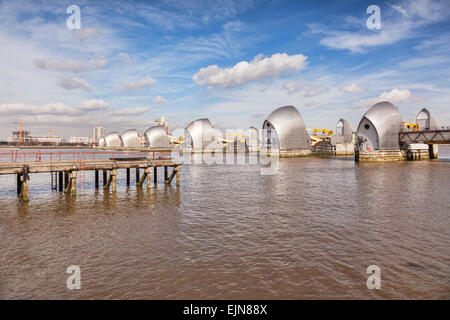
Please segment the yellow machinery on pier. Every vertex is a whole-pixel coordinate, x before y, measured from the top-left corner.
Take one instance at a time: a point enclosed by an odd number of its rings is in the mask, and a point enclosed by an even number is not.
[[[404,128],[409,129],[411,129],[413,131],[420,131],[420,126],[419,124],[405,121],[403,123]]]

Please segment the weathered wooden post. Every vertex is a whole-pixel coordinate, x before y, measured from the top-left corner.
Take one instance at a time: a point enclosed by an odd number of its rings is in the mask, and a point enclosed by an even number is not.
[[[140,181],[140,174],[139,170],[140,172],[139,168],[136,168],[136,185],[138,185]]]
[[[59,185],[58,185],[60,193],[61,192],[63,191],[63,173],[64,172],[60,171],[58,173],[58,178],[59,182],[58,180]]]
[[[116,178],[117,172],[116,168],[115,170],[114,168],[112,171],[111,169],[110,176],[111,174],[112,190],[114,192],[116,192],[117,188]]]
[[[166,166],[164,166],[164,180],[166,181],[168,177],[168,167]]]
[[[17,174],[17,195],[20,196],[22,188],[22,183],[21,174]]]
[[[130,186],[130,168],[126,168],[126,185],[129,186]]]
[[[107,175],[107,171],[105,170],[103,170],[103,185],[104,187],[107,183],[107,178],[108,180]]]
[[[20,194],[23,200],[25,201],[29,201],[29,187],[28,183],[29,177],[29,168],[28,166],[24,166],[23,171],[21,177],[21,192]]]
[[[69,182],[69,172],[65,171],[64,172],[64,187],[65,193],[67,193]]]
[[[157,181],[157,167],[154,167],[154,182],[156,185]]]
[[[180,186],[180,176],[181,166],[177,166],[175,169],[176,169],[176,185],[179,186]]]
[[[98,189],[99,187],[99,171],[97,170],[95,170],[95,189]]]
[[[77,173],[76,171],[72,171],[71,174],[70,178],[71,182],[70,181],[71,187],[71,192],[72,196],[75,196],[76,194],[76,183]]]
[[[150,167],[145,169],[147,174],[147,189],[150,189],[151,181],[151,170],[152,170]],[[155,169],[156,171],[156,168]]]

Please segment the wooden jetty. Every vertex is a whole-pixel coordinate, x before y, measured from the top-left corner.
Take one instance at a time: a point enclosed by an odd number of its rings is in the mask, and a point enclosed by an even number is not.
[[[17,194],[25,201],[29,201],[29,175],[33,173],[51,173],[52,183],[52,188],[69,194],[76,195],[77,172],[90,170],[95,172],[95,188],[99,188],[99,171],[103,172],[103,189],[108,190],[111,188],[114,193],[117,188],[116,178],[118,170],[125,169],[127,186],[130,186],[130,173],[131,169],[136,169],[136,185],[141,188],[147,179],[147,188],[150,188],[151,172],[154,171],[154,180],[156,183],[157,177],[157,168],[160,167],[164,168],[164,179],[165,183],[170,184],[176,175],[176,185],[180,186],[180,175],[181,165],[170,158],[127,157],[117,157],[108,159],[90,160],[34,161],[22,163],[18,162],[0,162],[0,175],[13,174],[17,175]],[[141,177],[140,173],[140,169],[144,169]],[[173,169],[169,176],[169,168]]]

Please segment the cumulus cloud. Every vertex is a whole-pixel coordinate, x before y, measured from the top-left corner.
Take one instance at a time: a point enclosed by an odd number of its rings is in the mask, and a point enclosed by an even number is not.
[[[42,105],[32,105],[21,103],[13,103],[11,104],[0,104],[0,114],[5,115],[19,115],[21,116],[25,114],[28,115],[54,115],[73,114],[77,112],[77,110],[70,106],[66,104],[62,103],[50,103]]]
[[[54,61],[51,59],[47,59],[41,58],[43,59],[35,59],[34,62],[35,66],[40,69],[54,71],[68,71],[76,73],[84,71],[97,69],[105,67],[107,64],[107,59],[92,59],[87,62],[80,61],[74,60]]]
[[[130,116],[135,115],[140,115],[145,113],[151,110],[151,107],[149,106],[141,106],[143,107],[129,108],[119,109],[115,110],[112,114],[115,115],[126,115]]]
[[[411,92],[408,90],[402,90],[395,88],[388,92],[384,92],[378,96],[376,97],[360,100],[354,103],[355,107],[360,108],[367,108],[379,102],[386,101],[393,103],[403,102],[411,100],[412,98]]]
[[[242,61],[230,68],[221,68],[216,65],[212,65],[205,68],[201,68],[193,77],[193,81],[198,85],[204,85],[230,87],[241,84],[244,84],[253,81],[289,74],[303,69],[306,65],[307,57],[301,54],[293,55],[289,55],[285,53],[278,53],[266,58],[262,55],[257,55],[251,62]]]
[[[344,50],[348,50],[352,52],[364,52],[368,48],[392,44],[415,36],[418,29],[427,25],[444,21],[449,18],[450,4],[446,1],[420,0],[409,0],[407,1],[402,1],[400,5],[389,5],[391,10],[400,13],[396,15],[382,14],[382,29],[374,31],[365,28],[361,29],[360,26],[364,21],[360,19],[355,19],[358,29],[355,31],[333,30],[322,26],[314,25],[309,25],[312,34],[324,34],[325,36],[320,43],[331,48]]]
[[[79,104],[80,105],[76,108],[83,111],[95,111],[107,109],[109,107],[109,103],[108,103],[101,99],[90,99],[92,100],[85,101]]]
[[[84,90],[89,92],[91,91],[91,87],[87,81],[81,78],[74,77],[74,78],[67,77],[61,76],[58,81],[58,85],[68,90],[76,89],[80,88]]]
[[[341,86],[340,90],[347,93],[356,93],[364,91],[364,89],[359,87],[357,84],[353,83],[350,84],[342,87]]]
[[[125,91],[134,90],[135,90],[152,85],[153,84],[157,81],[156,80],[150,77],[147,77],[145,78],[135,82],[129,81],[131,82],[125,82],[122,87],[121,89]]]
[[[90,38],[94,38],[100,35],[100,30],[96,28],[80,28],[82,29],[78,29],[74,30],[74,34],[77,39],[82,41]]]
[[[328,89],[323,87],[318,83],[306,83],[302,81],[286,80],[283,85],[283,89],[285,89],[288,93],[292,94],[293,93],[302,92],[303,96],[306,97],[311,97],[319,95],[328,91]]]
[[[131,62],[131,59],[128,53],[126,52],[120,52],[118,55],[123,61],[127,63]]]
[[[168,101],[161,96],[156,96],[153,100],[155,103],[162,104],[167,102]]]

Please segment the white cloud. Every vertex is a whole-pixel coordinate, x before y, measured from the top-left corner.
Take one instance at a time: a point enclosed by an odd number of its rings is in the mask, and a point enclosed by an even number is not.
[[[162,104],[167,102],[168,101],[161,96],[156,96],[153,100],[155,103]]]
[[[312,34],[324,34],[325,36],[320,43],[331,48],[343,50],[348,50],[352,52],[363,52],[368,48],[392,44],[402,40],[415,37],[418,29],[430,24],[439,22],[448,19],[450,7],[448,2],[443,1],[421,0],[414,0],[412,1],[403,1],[401,5],[390,5],[391,9],[401,13],[401,16],[393,16],[388,13],[384,14],[384,9],[381,13],[382,17],[382,30],[372,30],[362,27],[360,23],[357,24],[358,30],[353,32],[345,31],[338,31],[315,25],[309,25]]]
[[[323,87],[318,83],[306,83],[302,81],[286,80],[283,85],[283,89],[284,89],[290,94],[301,92],[304,98],[305,97],[312,97],[317,96],[323,93],[328,91],[328,89]]]
[[[129,81],[131,82],[125,82],[122,87],[122,90],[127,91],[131,90],[135,90],[152,85],[153,84],[157,81],[156,80],[150,77],[147,77],[145,78],[135,82]]]
[[[341,86],[340,90],[347,93],[356,93],[364,91],[364,89],[359,87],[357,84],[353,83],[350,84],[342,87]]]
[[[128,53],[126,52],[120,52],[118,55],[123,61],[127,63],[131,62],[131,59]]]
[[[80,88],[88,92],[92,91],[91,90],[91,87],[87,81],[81,78],[77,78],[77,77],[72,78],[61,76],[58,81],[59,86],[60,86],[68,90],[70,90]]]
[[[408,17],[409,17],[409,16],[406,10],[399,5],[395,5],[388,3],[389,7],[390,6],[395,10],[402,14],[403,16]]]
[[[263,55],[258,55],[250,62],[243,61],[230,68],[221,68],[216,65],[212,65],[205,68],[201,68],[193,77],[194,82],[199,85],[205,85],[231,87],[237,85],[246,83],[257,80],[261,80],[272,77],[276,77],[302,70],[306,65],[307,56],[300,54],[290,56],[285,53],[278,53],[264,59]]]
[[[92,59],[87,62],[73,60],[55,61],[51,59],[46,59],[42,58],[40,59],[35,59],[34,62],[35,66],[41,69],[55,71],[69,71],[75,73],[90,70],[97,69],[105,67],[107,64],[107,59]]]
[[[411,100],[412,98],[411,92],[408,90],[402,90],[395,88],[388,92],[384,92],[378,96],[376,97],[360,100],[354,103],[355,107],[360,108],[367,108],[379,102],[386,101],[393,103],[403,102]]]
[[[74,30],[74,34],[77,39],[82,41],[90,38],[94,38],[99,36],[100,34],[100,30],[96,28],[86,28],[82,27],[84,28]]]
[[[90,99],[92,100],[85,101],[79,104],[80,105],[76,108],[83,111],[95,111],[107,109],[109,107],[109,103],[108,103],[101,99]]]
[[[130,108],[118,109],[116,110],[111,114],[116,115],[125,115],[130,116],[137,115],[141,115],[151,110],[151,107],[149,106],[141,106],[143,107]]]

